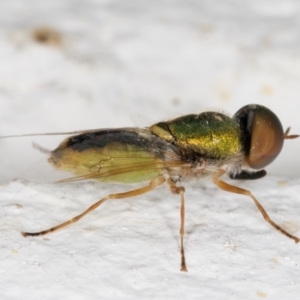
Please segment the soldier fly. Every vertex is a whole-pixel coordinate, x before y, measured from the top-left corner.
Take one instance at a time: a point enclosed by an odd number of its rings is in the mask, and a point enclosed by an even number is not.
[[[111,194],[101,199],[77,216],[61,224],[49,229],[38,232],[22,232],[23,236],[34,236],[43,235],[57,230],[76,222],[108,200],[114,200],[127,198],[145,194],[166,183],[169,187],[171,192],[180,196],[181,205],[180,212],[180,231],[181,271],[187,271],[184,250],[185,203],[184,198],[185,188],[180,185],[181,181],[209,176],[220,189],[234,193],[246,195],[252,199],[265,220],[279,231],[298,243],[299,238],[290,234],[271,219],[263,207],[250,191],[229,184],[222,180],[221,176],[225,174],[232,179],[238,179],[249,180],[263,178],[266,174],[264,168],[272,162],[280,152],[285,139],[293,139],[300,136],[289,134],[290,128],[284,131],[279,119],[272,111],[261,105],[251,104],[241,108],[232,118],[222,113],[210,111],[197,114],[186,115],[169,121],[157,123],[147,128],[101,129],[62,133],[74,135],[67,138],[54,150],[50,152],[48,162],[56,169],[72,173],[74,176],[57,182],[68,182],[93,179],[103,182],[109,182],[126,184],[146,182],[139,188],[120,193]],[[40,134],[30,134],[25,136],[31,136]]]

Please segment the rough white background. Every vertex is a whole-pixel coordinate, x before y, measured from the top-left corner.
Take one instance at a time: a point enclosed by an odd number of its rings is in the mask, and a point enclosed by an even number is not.
[[[280,118],[284,127],[292,126],[292,133],[300,133],[299,103],[300,91],[300,3],[295,0],[259,1],[218,0],[214,1],[136,1],[12,0],[2,0],[0,6],[0,135],[75,130],[93,128],[134,126],[130,118],[134,113],[145,116],[140,122],[144,124],[209,109],[224,111],[233,114],[245,104],[258,103],[271,108]],[[31,148],[32,140],[52,150],[63,137],[0,139],[0,299],[267,299],[298,299],[300,291],[300,246],[278,232],[265,222],[250,199],[220,191],[208,180],[186,184],[186,256],[189,273],[180,273],[179,236],[179,200],[164,187],[147,195],[123,201],[107,203],[78,223],[45,237],[23,238],[20,234],[21,230],[35,231],[55,225],[72,217],[100,198],[112,192],[123,191],[130,187],[89,183],[80,183],[68,185],[44,185],[11,178],[22,178],[23,171],[43,156]],[[262,203],[273,219],[292,233],[300,236],[299,140],[287,141],[281,154],[268,170],[269,176],[256,182],[234,182],[252,191]],[[55,45],[41,44],[34,40],[32,32],[43,25],[59,32],[60,42]]]

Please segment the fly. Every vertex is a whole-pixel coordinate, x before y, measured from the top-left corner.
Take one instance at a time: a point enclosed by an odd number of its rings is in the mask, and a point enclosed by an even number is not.
[[[67,138],[54,150],[50,152],[48,162],[56,169],[72,173],[73,177],[57,181],[61,183],[91,179],[106,182],[129,184],[134,183],[146,183],[139,188],[120,193],[111,194],[99,200],[82,213],[67,221],[49,229],[37,232],[22,232],[23,237],[43,235],[57,230],[76,222],[108,200],[118,200],[141,195],[151,191],[164,184],[168,185],[172,193],[180,196],[180,235],[181,271],[187,271],[184,249],[185,215],[184,187],[179,184],[181,180],[210,176],[212,180],[220,189],[230,192],[245,195],[252,199],[265,220],[280,232],[298,243],[299,238],[289,233],[273,221],[259,202],[250,191],[229,184],[222,180],[221,176],[225,174],[232,179],[238,179],[249,180],[263,178],[266,174],[264,168],[272,162],[280,152],[285,139],[294,139],[300,135],[289,135],[290,127],[284,132],[280,121],[274,113],[264,106],[252,104],[242,107],[232,118],[224,114],[210,111],[197,114],[186,115],[169,121],[157,123],[147,128],[100,129],[63,133],[73,135]],[[43,135],[53,135],[57,133],[47,133]],[[41,135],[39,134],[30,134],[25,136]]]

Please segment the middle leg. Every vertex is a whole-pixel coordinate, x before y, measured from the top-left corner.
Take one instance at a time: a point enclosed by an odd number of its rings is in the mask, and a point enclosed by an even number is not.
[[[185,262],[184,243],[184,234],[185,228],[184,230],[185,216],[185,211],[184,194],[185,190],[184,187],[177,187],[175,183],[170,179],[168,179],[168,182],[171,192],[175,194],[179,194],[181,198],[181,202],[180,217],[181,221],[180,226],[181,249],[181,271],[187,272],[186,262]]]

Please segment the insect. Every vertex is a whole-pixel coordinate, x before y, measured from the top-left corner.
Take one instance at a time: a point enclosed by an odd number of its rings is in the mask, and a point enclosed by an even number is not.
[[[80,214],[69,220],[52,228],[38,232],[22,232],[23,236],[39,236],[55,231],[76,222],[108,200],[118,200],[141,195],[151,191],[165,183],[169,186],[171,192],[180,196],[180,235],[181,271],[187,271],[184,252],[185,212],[184,187],[180,185],[181,181],[207,176],[211,176],[212,181],[221,189],[230,192],[245,195],[252,199],[265,220],[271,225],[298,244],[299,238],[290,234],[273,221],[259,202],[250,191],[229,184],[222,180],[221,176],[225,174],[232,179],[240,179],[249,180],[263,178],[266,174],[264,168],[272,162],[280,152],[285,139],[293,139],[300,136],[289,134],[290,127],[284,133],[280,120],[272,111],[261,105],[252,104],[242,107],[232,118],[224,114],[216,112],[204,112],[197,115],[186,115],[169,121],[157,123],[147,128],[142,129],[136,128],[102,129],[63,133],[73,135],[65,139],[55,150],[51,151],[48,161],[54,168],[72,173],[74,176],[57,182],[67,182],[93,179],[103,182],[112,182],[125,184],[146,182],[139,188],[120,193],[111,194],[101,199]],[[25,136],[31,136],[40,134],[30,134]]]

